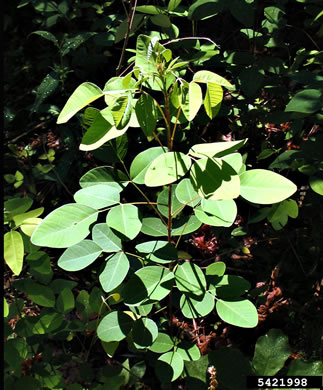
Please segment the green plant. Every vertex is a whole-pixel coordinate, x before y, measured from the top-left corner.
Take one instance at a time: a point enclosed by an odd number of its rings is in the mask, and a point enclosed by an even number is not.
[[[182,77],[188,64],[172,58],[172,51],[156,39],[141,34],[137,40],[135,63],[133,70],[123,77],[114,77],[107,82],[103,90],[91,83],[83,83],[74,92],[59,115],[57,123],[65,123],[80,110],[98,98],[104,97],[107,107],[99,111],[92,108],[87,108],[82,119],[88,126],[80,146],[81,151],[95,150],[108,141],[122,136],[131,127],[140,127],[149,141],[155,139],[159,145],[140,152],[132,161],[128,169],[118,147],[114,151],[119,158],[122,170],[109,166],[98,167],[87,172],[80,180],[81,189],[74,194],[75,203],[63,205],[48,215],[33,233],[31,241],[35,245],[66,249],[57,264],[66,271],[78,271],[87,267],[104,254],[109,254],[101,266],[99,278],[102,288],[108,295],[105,300],[109,312],[101,321],[97,329],[97,335],[107,349],[115,349],[122,340],[127,339],[130,349],[139,350],[147,349],[159,354],[156,365],[157,376],[163,381],[175,381],[182,373],[185,360],[193,360],[199,357],[199,350],[179,339],[172,324],[173,313],[180,311],[185,318],[193,319],[206,316],[216,308],[217,314],[228,323],[247,328],[257,326],[258,318],[256,307],[243,296],[250,288],[249,282],[242,277],[225,274],[225,264],[221,262],[202,267],[198,259],[189,259],[179,251],[183,237],[195,231],[204,223],[214,226],[231,227],[238,213],[235,199],[240,196],[249,202],[261,204],[277,203],[291,196],[296,190],[296,186],[281,175],[262,169],[247,170],[241,154],[235,152],[246,144],[246,140],[192,145],[180,142],[184,135],[182,128],[189,130],[202,104],[209,118],[213,119],[219,111],[223,95],[222,87],[233,89],[232,85],[222,77],[210,71],[200,71],[194,74],[192,81],[188,82]],[[159,326],[152,318],[159,312],[165,313]],[[127,199],[134,196],[129,186],[133,186],[143,199]],[[106,302],[114,296],[114,308]],[[96,223],[99,216],[106,216],[104,222]],[[92,240],[86,238],[92,230]],[[204,98],[200,84],[205,87]],[[120,192],[127,201],[121,201]],[[174,151],[175,143],[179,150]]]
[[[160,354],[156,366],[156,373],[162,381],[173,381],[182,374],[185,359],[194,360],[188,351],[199,356],[199,350],[178,340],[172,325],[172,314],[180,309],[184,317],[192,319],[206,316],[215,309],[222,320],[231,324],[247,328],[256,326],[258,322],[257,310],[251,302],[243,296],[250,288],[249,282],[241,277],[225,274],[225,264],[220,262],[210,264],[202,269],[198,260],[189,260],[179,252],[182,237],[195,231],[204,223],[214,226],[231,227],[236,217],[238,209],[234,200],[240,196],[250,202],[261,204],[277,203],[291,196],[297,187],[289,180],[275,173],[261,169],[247,170],[241,155],[235,152],[245,144],[247,140],[191,145],[187,153],[173,150],[179,126],[190,126],[203,103],[206,114],[212,119],[218,114],[223,96],[222,86],[232,89],[232,85],[219,75],[208,71],[196,72],[191,83],[182,78],[187,63],[172,58],[172,52],[153,38],[141,34],[137,40],[135,64],[133,70],[125,76],[110,79],[102,90],[94,84],[84,83],[77,88],[64,107],[57,122],[65,123],[80,110],[103,95],[108,106],[100,111],[88,108],[83,117],[91,123],[82,140],[80,150],[94,150],[108,141],[121,136],[131,127],[140,127],[149,140],[154,139],[161,145],[143,151],[135,157],[128,168],[121,157],[120,161],[123,171],[109,166],[98,167],[86,173],[80,180],[81,189],[74,196],[76,203],[63,205],[47,216],[32,234],[32,244],[55,248],[67,248],[58,261],[60,267],[68,271],[76,271],[86,268],[105,253],[109,254],[99,276],[101,286],[108,296],[117,296],[117,309],[108,306],[109,313],[102,319],[97,329],[98,338],[107,346],[116,345],[126,338],[131,348],[147,349]],[[126,192],[129,183],[140,193],[144,200],[120,202],[120,192]],[[166,322],[158,326],[152,318],[159,311],[165,312]],[[96,223],[98,218],[106,213],[106,222]],[[159,120],[164,122],[164,128],[155,128]],[[206,87],[204,98],[200,84]],[[92,240],[86,239],[92,229]]]

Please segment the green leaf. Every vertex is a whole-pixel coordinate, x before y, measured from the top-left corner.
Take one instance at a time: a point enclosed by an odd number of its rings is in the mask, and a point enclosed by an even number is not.
[[[160,356],[157,361],[155,368],[155,371],[159,379],[164,383],[168,383],[172,382],[178,378],[182,373],[184,367],[184,363],[180,353],[172,351],[174,352],[167,352]]]
[[[200,351],[197,345],[184,340],[179,343],[176,348],[176,352],[178,352],[181,356],[184,361],[194,361],[198,360],[201,356]]]
[[[103,96],[103,91],[93,83],[85,82],[80,85],[73,93],[68,100],[60,114],[56,122],[59,124],[65,123],[79,111],[86,106],[97,99]]]
[[[115,127],[119,130],[120,130],[124,129],[127,125],[129,123],[132,111],[132,97],[131,93],[127,93],[129,94],[125,96],[121,96],[116,99],[114,103],[111,107],[111,113],[113,117],[115,125]]]
[[[204,104],[205,110],[210,119],[213,119],[218,113],[220,109],[222,100],[223,100],[223,90],[221,86],[217,84],[209,82],[208,81],[206,95],[205,94]]]
[[[50,258],[44,251],[39,251],[34,253],[29,254],[26,259],[28,264],[30,267],[29,271],[34,278],[38,281],[43,284],[48,284],[52,280],[53,274],[51,265]]]
[[[116,235],[107,225],[106,223],[99,223],[101,224],[97,224],[93,227],[92,234],[92,238],[95,243],[101,247],[104,252],[117,252],[121,250],[122,250],[122,242],[121,238]]]
[[[130,176],[133,181],[137,184],[144,184],[145,175],[150,164],[159,156],[165,153],[167,149],[160,147],[154,147],[143,151],[136,156],[132,162],[130,168]]]
[[[67,54],[72,50],[76,49],[82,44],[93,36],[97,34],[96,32],[80,32],[82,33],[77,33],[71,36],[66,37],[60,49],[60,52],[61,56],[65,56]]]
[[[216,276],[220,277],[223,276],[226,269],[226,264],[220,261],[216,262],[209,265],[208,265],[206,269],[206,276],[208,280],[208,276]]]
[[[235,201],[231,199],[226,200],[222,200],[214,201],[216,200],[203,199],[201,204],[198,208],[194,209],[194,213],[199,220],[204,223],[213,226],[219,226],[228,227],[232,225],[237,215],[237,207]]]
[[[30,35],[35,34],[41,36],[43,38],[52,42],[56,45],[58,44],[58,41],[55,36],[51,33],[47,31],[35,31],[30,34]]]
[[[97,329],[97,334],[100,339],[105,342],[120,341],[124,339],[131,330],[133,325],[134,321],[129,315],[123,312],[119,311],[113,311],[104,317],[100,323]]]
[[[198,158],[213,157],[221,157],[229,154],[239,149],[245,145],[248,139],[243,140],[223,142],[217,142],[211,143],[197,144],[191,147],[188,154]]]
[[[187,318],[198,318],[203,317],[210,313],[214,308],[215,304],[214,297],[210,293],[206,292],[202,297],[198,297],[194,295],[183,294],[180,300],[180,308],[183,314]]]
[[[159,301],[169,294],[173,285],[174,274],[164,267],[154,266],[147,266],[140,269],[131,276],[124,289],[122,295],[124,298],[124,303],[130,306],[137,306],[146,300],[155,300]]]
[[[239,177],[231,166],[227,163],[217,158],[206,158],[195,161],[190,172],[190,178],[194,188],[198,190],[199,195],[214,200],[225,200],[237,198],[240,193],[240,181]]]
[[[151,15],[158,15],[166,13],[165,12],[164,8],[152,5],[141,5],[143,6],[138,6],[136,7],[136,11]]]
[[[88,236],[90,225],[97,220],[98,214],[97,210],[95,210],[87,206],[79,204],[66,204],[53,211],[38,225],[31,238],[31,242],[36,245],[57,248],[64,248],[72,246],[78,243]]]
[[[17,285],[17,289],[23,292],[28,295],[29,299],[36,304],[41,306],[48,307],[55,307],[55,298],[54,293],[50,287],[40,284],[36,283],[30,279],[24,279],[21,284]]]
[[[81,270],[85,268],[94,262],[102,252],[102,248],[97,245],[97,244],[90,240],[83,240],[77,244],[67,248],[61,256],[58,261],[58,266],[66,271],[77,271]]]
[[[33,201],[31,198],[27,197],[25,198],[12,198],[4,202],[4,207],[5,211],[9,213],[10,220],[13,216],[24,213],[32,206]]]
[[[15,275],[19,275],[21,271],[23,266],[24,248],[23,240],[20,233],[16,231],[11,231],[4,234],[4,258],[7,264],[11,270]]]
[[[107,343],[103,341],[101,341],[103,348],[109,357],[113,357],[113,356],[119,345],[119,342],[112,341],[112,342]],[[83,386],[82,389],[80,390],[83,390]]]
[[[145,175],[145,184],[149,187],[154,187],[172,183],[176,181],[183,176],[184,176],[189,169],[191,164],[191,161],[189,157],[180,152],[167,152],[154,159],[150,166],[149,166]]]
[[[164,28],[168,28],[171,27],[171,23],[170,19],[168,15],[163,15],[159,14],[161,15],[155,15],[150,17],[151,22],[156,25]]]
[[[248,300],[244,299],[230,300],[225,300],[219,299],[216,303],[216,309],[219,316],[222,320],[230,324],[241,327],[246,328],[252,328],[257,326],[258,322],[258,315],[256,307]]]
[[[127,238],[131,240],[135,238],[139,233],[141,229],[142,225],[141,219],[139,214],[139,210],[136,206],[128,204],[120,204],[120,205],[113,207],[109,212],[107,216],[106,221],[109,227],[114,229],[119,232]]]
[[[169,243],[166,241],[147,241],[136,246],[136,249],[142,257],[143,256],[147,260],[162,264],[173,262],[177,260],[177,251],[173,244]]]
[[[158,334],[158,328],[156,324],[153,320],[146,318],[141,318],[135,321],[132,332],[133,341],[136,348],[141,349],[150,347],[156,339]]]
[[[13,218],[13,220],[16,226],[17,226],[21,225],[24,221],[31,218],[35,218],[42,214],[44,210],[44,208],[42,207],[27,212],[22,214],[15,215]]]
[[[202,223],[194,216],[184,216],[178,220],[174,219],[172,226],[172,236],[178,236],[184,234],[188,234],[195,231],[200,227]],[[168,235],[167,228],[159,218],[147,217],[142,219],[142,227],[141,229],[142,233],[155,237],[166,236]]]
[[[310,186],[313,191],[320,195],[323,195],[323,178],[315,175],[314,176],[310,176],[309,181]]]
[[[262,169],[254,169],[245,172],[240,175],[241,186],[240,195],[247,200],[254,203],[263,204],[270,204],[279,202],[289,197],[295,193],[297,189],[296,185],[286,178],[276,173]]]
[[[40,218],[27,218],[27,219],[23,221],[23,223],[20,227],[21,231],[26,235],[29,237],[31,237],[33,233],[36,228],[42,221],[42,219]]]
[[[164,216],[168,218],[168,216],[169,188],[167,187],[160,192],[157,199],[157,207],[160,213]],[[178,200],[176,196],[176,189],[177,185],[176,184],[172,186],[171,199],[171,213],[172,217],[174,217],[179,214],[183,210],[183,206]]]
[[[176,187],[175,191],[176,197],[181,204],[186,204],[189,206],[193,207],[197,205],[201,200],[200,196],[198,194],[194,189],[190,179],[186,178],[182,180],[181,180]]]
[[[192,121],[198,112],[201,106],[202,102],[202,92],[200,86],[194,82],[190,82],[188,85],[188,88],[182,88],[182,101],[181,105],[183,112],[185,116],[188,121]]]
[[[7,302],[5,298],[4,299],[4,318],[6,318],[8,316],[9,312],[9,307]]]
[[[100,184],[104,184],[110,186],[118,188],[120,192],[126,187],[128,183],[128,179],[126,175],[121,171],[113,167],[107,166],[102,166],[93,169],[89,171],[81,177],[80,182],[80,187],[84,188]]]
[[[74,194],[74,198],[76,202],[91,207],[95,209],[99,209],[113,205],[120,202],[120,193],[118,189],[113,187],[108,186],[104,184],[95,185],[81,189]]]
[[[222,11],[224,7],[223,2],[222,2],[218,0],[197,0],[189,7],[188,14],[188,19],[191,20],[201,20],[209,18],[213,16]]]
[[[289,357],[291,353],[291,349],[288,342],[288,337],[279,329],[271,329],[268,333],[263,336],[259,337],[255,346],[255,350],[253,359],[252,363],[257,375],[263,375],[274,376],[279,370],[283,368],[286,361]]]
[[[285,109],[286,112],[297,112],[301,113],[310,114],[315,112],[321,109],[323,101],[321,91],[317,89],[306,89],[297,93],[291,100],[288,104]]]
[[[128,273],[129,267],[129,261],[127,257],[123,252],[121,252],[114,254],[110,255],[107,259],[106,265],[104,269],[101,273],[99,277],[100,282],[102,287],[105,292],[109,292],[120,285],[123,281]]]
[[[32,113],[33,112],[37,112],[40,106],[45,99],[55,91],[59,84],[60,80],[59,74],[56,72],[52,72],[48,74],[47,74],[39,86],[36,91],[36,96],[35,101],[31,108]]]
[[[195,82],[204,83],[211,83],[226,87],[226,88],[230,89],[234,89],[233,85],[224,78],[221,76],[217,74],[210,71],[203,70],[195,73],[193,79]]]
[[[74,309],[75,305],[75,301],[74,296],[72,292],[69,288],[64,288],[60,293],[57,299],[56,303],[56,307],[59,312],[65,314],[72,311]]]
[[[149,347],[147,348],[151,351],[157,353],[163,353],[167,352],[173,348],[174,347],[174,343],[169,335],[165,333],[158,333],[158,335],[156,339],[153,344]]]
[[[176,284],[179,290],[186,293],[191,293],[197,295],[203,295],[206,289],[206,282],[205,277],[201,269],[196,265],[192,263],[188,262],[184,262],[183,264],[178,266],[176,270],[175,275]]]
[[[238,0],[232,0],[230,4],[230,9],[231,13],[234,17],[236,19],[246,27],[253,27],[254,25],[254,6],[253,4],[243,0],[244,1]]]
[[[169,0],[169,2],[167,8],[168,11],[172,11],[176,9],[180,4],[182,0]]]
[[[296,359],[298,360],[293,360],[290,362],[287,374],[289,376],[301,376],[305,375],[310,376],[323,376],[323,363],[320,361],[303,361],[300,359]]]
[[[267,219],[272,225],[275,230],[279,230],[284,226],[285,226],[288,220],[288,217],[295,218],[297,218],[298,214],[298,207],[297,202],[291,199],[287,199],[287,200],[281,202],[273,205],[270,209],[267,215]]]
[[[233,275],[224,275],[220,280],[216,280],[215,282],[211,280],[210,289],[214,290],[214,294],[222,298],[230,300],[231,298],[235,299],[249,290],[251,286],[249,282],[241,276]]]
[[[139,123],[146,137],[152,136],[155,129],[158,118],[158,109],[155,100],[148,94],[142,93],[140,97],[137,101],[135,107],[136,116]]]

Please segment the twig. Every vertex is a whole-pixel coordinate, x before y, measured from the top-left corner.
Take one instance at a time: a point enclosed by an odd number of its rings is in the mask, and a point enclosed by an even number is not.
[[[120,69],[122,64],[129,38],[131,30],[133,23],[135,12],[137,4],[137,0],[135,0],[134,5],[132,8],[130,17],[130,21],[129,18],[129,14],[128,17],[128,21],[129,21],[128,25],[128,29],[126,34],[124,43],[121,54],[120,58],[116,71],[116,76],[118,76],[120,72]],[[132,6],[132,2],[131,0],[131,4]]]

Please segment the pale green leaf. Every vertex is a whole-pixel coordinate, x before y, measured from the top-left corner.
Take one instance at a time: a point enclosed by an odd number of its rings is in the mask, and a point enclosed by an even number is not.
[[[24,247],[23,240],[20,233],[16,231],[11,231],[4,234],[4,258],[7,264],[12,271],[15,275],[19,275],[22,269],[23,265]]]
[[[181,374],[184,368],[184,362],[181,356],[178,352],[167,352],[160,356],[157,361],[155,368],[156,373],[159,379],[164,383],[168,383],[172,382],[178,378]]]
[[[91,224],[97,220],[98,215],[98,211],[85,205],[77,204],[66,204],[51,212],[38,226],[31,237],[31,241],[34,245],[51,247],[56,248],[66,248],[74,245],[86,238],[89,233],[89,228]]]
[[[108,213],[106,221],[109,227],[114,229],[119,232],[127,238],[131,240],[135,238],[139,233],[141,229],[142,225],[141,219],[139,214],[139,210],[136,206],[128,204],[121,204],[114,207]]]
[[[136,249],[142,257],[143,256],[147,260],[163,264],[166,263],[172,262],[177,260],[177,251],[173,244],[169,243],[166,241],[147,241],[137,245]]]
[[[109,227],[106,223],[99,223],[94,226],[92,232],[92,238],[95,243],[101,247],[104,252],[117,252],[121,250],[122,248],[122,242],[121,238],[116,235]]]
[[[129,315],[123,312],[119,311],[113,311],[104,317],[101,321],[97,329],[97,334],[100,339],[105,342],[120,341],[124,339],[130,331],[133,325],[134,321]]]
[[[207,315],[214,309],[215,303],[215,299],[210,293],[206,292],[203,296],[197,297],[194,295],[187,294],[183,294],[180,300],[180,308],[183,314],[187,318],[198,318],[203,317]]]
[[[208,81],[207,88],[207,89],[204,101],[204,105],[206,113],[209,117],[211,119],[213,119],[218,113],[220,109],[222,100],[223,100],[223,90],[221,86],[220,85],[209,82]]]
[[[42,221],[42,219],[40,218],[26,218],[28,219],[24,220],[22,225],[20,225],[20,228],[23,233],[30,237],[31,237],[33,233],[36,228]]]
[[[43,213],[44,209],[45,208],[41,207],[27,212],[22,214],[15,215],[13,218],[13,222],[14,221],[16,226],[18,226],[22,224],[26,220],[31,218],[35,218],[39,216]]]
[[[126,187],[128,183],[128,179],[126,175],[121,171],[113,167],[109,166],[102,166],[93,169],[89,171],[81,177],[80,182],[80,186],[83,188],[89,187],[94,185],[103,184],[114,187],[119,188],[120,192]]]
[[[258,313],[256,308],[250,301],[245,299],[230,300],[225,300],[219,299],[216,303],[216,309],[219,316],[222,320],[232,325],[238,326],[244,328],[252,328],[257,326],[258,322]]]
[[[169,335],[161,332],[162,333],[158,333],[158,335],[156,339],[153,344],[149,347],[147,348],[153,352],[158,353],[163,353],[167,352],[173,348],[174,347],[174,343]]]
[[[206,83],[213,83],[218,85],[223,86],[229,89],[234,89],[233,85],[224,78],[221,76],[213,72],[205,70],[203,70],[196,73],[195,72],[193,79],[195,82]]]
[[[58,118],[56,123],[60,124],[65,123],[72,117],[80,110],[95,100],[103,96],[103,91],[98,87],[94,84],[86,82],[77,87],[76,89],[70,97],[65,105]]]
[[[133,339],[134,344],[136,348],[141,349],[150,347],[156,339],[158,335],[158,328],[155,322],[148,318],[141,318],[137,319],[133,327],[132,333]]]
[[[77,244],[67,248],[61,256],[58,261],[58,266],[63,269],[67,271],[78,271],[85,268],[94,262],[102,252],[102,248],[97,245],[97,244],[90,240],[83,240]]]
[[[74,194],[74,198],[76,202],[82,204],[86,205],[95,209],[99,209],[113,205],[120,202],[120,193],[118,189],[104,184],[95,185],[81,189]]]
[[[223,142],[206,143],[202,144],[197,144],[191,147],[189,154],[193,156],[198,158],[213,157],[221,157],[229,154],[239,149],[246,144],[248,139],[243,139],[243,140]]]
[[[206,289],[206,280],[202,270],[196,265],[192,263],[188,262],[184,262],[183,264],[178,266],[175,273],[175,278],[176,284],[179,290],[186,293],[191,293],[199,296],[204,294]]]
[[[240,195],[247,200],[254,203],[263,204],[270,204],[279,202],[289,197],[295,193],[297,189],[296,185],[286,178],[274,172],[262,169],[255,169],[244,172],[240,175],[241,189]]]
[[[199,220],[204,223],[213,226],[219,226],[228,227],[232,225],[236,217],[237,213],[237,207],[235,201],[231,199],[226,200],[222,200],[214,201],[216,200],[203,199],[201,204],[202,205],[194,209],[194,213]]]
[[[182,180],[178,183],[178,184],[175,191],[176,195],[176,197],[182,204],[186,204],[189,206],[193,207],[197,205],[201,200],[201,198],[195,190],[190,180],[191,179],[186,178]]]
[[[188,121],[192,121],[198,112],[201,106],[202,102],[202,92],[200,86],[194,82],[192,82],[188,84],[188,88],[184,88],[182,89],[183,99],[181,106],[184,114]]]
[[[150,187],[162,186],[163,185],[173,183],[186,174],[190,167],[191,161],[189,157],[180,152],[167,152],[154,159],[150,166],[149,166],[145,175],[145,184]]]
[[[123,252],[119,252],[108,257],[106,265],[104,269],[101,273],[99,277],[100,282],[102,287],[105,292],[110,292],[115,288],[120,285],[125,278],[128,272],[129,268],[129,261],[127,257]]]

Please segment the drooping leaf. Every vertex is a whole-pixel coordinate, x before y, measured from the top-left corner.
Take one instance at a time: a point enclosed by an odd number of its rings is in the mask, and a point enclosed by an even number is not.
[[[288,337],[279,329],[272,329],[263,336],[259,337],[256,344],[255,349],[254,355],[252,363],[256,371],[257,375],[263,375],[274,376],[284,365],[291,353],[291,349],[288,342]]]
[[[43,38],[52,42],[56,45],[58,44],[58,42],[55,36],[51,33],[47,31],[42,31],[38,30],[31,33],[30,35],[34,34],[42,37]]]
[[[214,309],[215,303],[214,297],[207,291],[202,297],[198,297],[194,295],[187,294],[183,294],[180,301],[180,308],[183,314],[187,318],[198,318],[203,317],[207,315]]]
[[[221,157],[229,154],[239,149],[245,145],[248,139],[244,139],[244,140],[221,142],[198,144],[191,147],[191,148],[188,154],[198,158],[213,157]]]
[[[53,211],[38,225],[31,238],[31,242],[36,245],[58,248],[66,248],[76,244],[86,238],[89,233],[89,226],[96,221],[98,214],[97,210],[81,204],[66,204]]]
[[[139,209],[135,206],[130,204],[120,204],[120,205],[113,207],[109,212],[107,216],[106,221],[109,227],[114,229],[119,232],[127,238],[131,240],[135,238],[139,233],[141,229],[142,225],[141,218],[139,213]]]
[[[121,311],[112,311],[102,319],[97,329],[97,333],[99,338],[104,342],[119,341],[123,340],[131,330],[134,323],[133,318],[127,314]]]
[[[263,204],[270,204],[279,202],[289,197],[295,193],[297,189],[296,185],[286,178],[276,173],[262,169],[255,169],[244,172],[240,175],[241,189],[240,195],[247,200],[254,203]]]
[[[93,83],[85,82],[80,85],[73,93],[68,100],[60,114],[56,122],[59,124],[65,123],[80,110],[95,100],[103,96],[103,91]]]
[[[195,295],[204,295],[206,288],[206,282],[205,277],[201,269],[196,265],[192,263],[188,262],[184,262],[183,264],[178,266],[176,270],[175,275],[176,284],[179,290],[185,293],[191,293]]]
[[[184,176],[189,169],[191,164],[191,161],[189,157],[180,152],[168,152],[161,155],[154,159],[150,166],[149,166],[145,175],[145,184],[149,187],[154,187],[172,183],[176,181],[183,176]]]
[[[183,100],[181,105],[183,112],[185,116],[188,121],[192,121],[198,112],[201,106],[202,102],[202,92],[200,87],[197,83],[193,82],[192,82],[188,84],[188,88],[182,88],[182,90]]]
[[[158,118],[158,109],[155,100],[148,94],[142,93],[140,97],[137,101],[135,107],[136,116],[141,128],[146,136],[148,137],[152,135],[155,129]]]
[[[43,213],[44,209],[43,207],[26,212],[26,213],[16,215],[12,218],[15,223],[16,226],[18,226],[22,224],[26,220],[31,218],[35,218],[39,216]]]
[[[117,252],[121,250],[122,248],[122,242],[121,238],[116,235],[109,227],[106,223],[99,223],[94,226],[92,232],[92,238],[95,243],[101,247],[103,251],[108,252]]]
[[[207,88],[207,89],[204,101],[204,105],[206,113],[209,117],[211,119],[213,119],[218,113],[220,109],[222,100],[223,100],[223,90],[221,86],[217,84],[209,82],[208,81]]]
[[[164,383],[168,383],[172,382],[178,378],[181,374],[183,370],[184,366],[184,362],[182,358],[180,353],[172,351],[173,352],[167,352],[160,356],[157,361],[155,368],[155,371],[159,379]]]
[[[225,300],[219,299],[216,303],[216,309],[218,314],[222,320],[230,324],[245,328],[252,328],[258,325],[258,315],[256,307],[247,299]]]
[[[113,205],[120,202],[120,193],[117,188],[108,186],[104,184],[95,185],[81,189],[74,194],[74,198],[76,202],[82,204],[86,205],[95,209],[99,209]]]
[[[4,234],[4,258],[7,264],[12,271],[15,275],[19,275],[21,271],[23,266],[24,246],[22,238],[19,232],[13,230]]]
[[[125,278],[128,272],[129,268],[129,261],[127,257],[123,252],[119,252],[108,257],[106,265],[99,277],[100,282],[102,287],[105,292],[110,292],[115,288],[120,285]]]
[[[147,266],[140,269],[131,276],[122,293],[125,304],[132,306],[137,306],[146,300],[155,300],[159,301],[168,295],[173,285],[174,274],[164,267],[154,266]]]
[[[133,327],[132,335],[134,344],[136,348],[141,349],[150,347],[156,339],[158,334],[158,328],[155,322],[148,318],[141,318],[137,319]]]
[[[46,75],[39,86],[36,91],[36,96],[35,101],[31,108],[32,113],[33,112],[37,112],[40,106],[44,100],[54,92],[57,88],[58,87],[60,78],[58,73],[53,71]]]
[[[167,148],[158,147],[154,147],[146,150],[138,154],[134,159],[131,164],[130,169],[130,176],[133,181],[137,184],[144,184],[145,175],[149,166],[156,158],[162,154],[166,153]]]
[[[102,248],[94,242],[90,240],[83,240],[77,244],[70,247],[66,249],[59,259],[58,262],[58,266],[67,271],[78,271],[85,268],[94,262],[102,252]]]
[[[191,20],[203,20],[211,17],[217,14],[222,11],[224,7],[222,2],[218,0],[197,0],[189,7],[188,14],[188,18]]]

